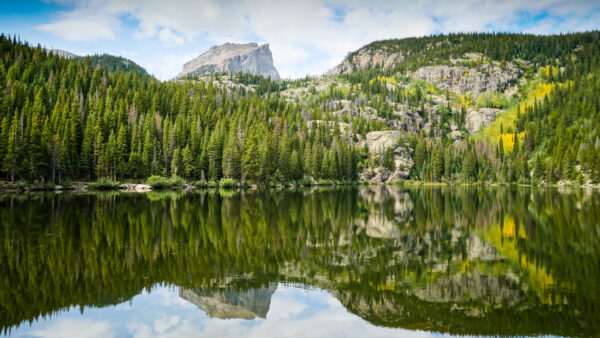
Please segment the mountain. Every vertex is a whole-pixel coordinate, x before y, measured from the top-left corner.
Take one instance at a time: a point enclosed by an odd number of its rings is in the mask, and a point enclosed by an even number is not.
[[[219,46],[213,46],[209,50],[183,65],[183,70],[177,77],[181,78],[190,75],[195,75],[209,73],[216,73],[225,72],[233,74],[236,73],[246,73],[256,75],[261,75],[276,80],[280,79],[279,73],[274,66],[271,52],[268,43],[260,46],[256,43],[240,44],[226,43]]]
[[[241,60],[255,60],[269,49],[255,44],[218,46],[186,65],[188,73],[229,70],[233,74],[160,82],[133,72],[109,72],[109,65],[93,66],[91,57],[86,61],[50,56],[42,50],[0,35],[0,54],[5,56],[0,72],[0,177],[9,182],[24,180],[56,181],[101,178],[143,179],[153,175],[182,176],[190,182],[244,182],[254,184],[272,184],[354,181],[389,182],[405,179],[439,182],[517,182],[537,184],[557,183],[562,180],[575,184],[597,184],[600,180],[600,107],[597,94],[600,89],[600,48],[597,31],[547,36],[512,34],[455,34],[374,42],[349,55],[334,75],[282,81],[241,72]],[[229,68],[237,62],[238,70]]]
[[[77,55],[63,50],[57,49],[43,49],[47,52],[52,53],[58,56],[69,59],[77,58],[81,57]]]
[[[93,67],[97,67],[99,66],[105,69],[110,73],[114,73],[118,70],[125,72],[136,71],[140,73],[140,75],[148,75],[146,70],[131,60],[120,56],[116,56],[108,54],[97,54],[85,56],[80,56],[70,52],[58,49],[44,49],[47,53],[51,53],[60,57],[68,59],[75,59],[84,60],[88,57]]]
[[[120,56],[116,56],[107,54],[102,54],[100,55],[97,54],[88,56],[94,68],[99,66],[106,69],[112,74],[118,70],[125,72],[137,71],[141,75],[148,75],[146,69],[140,66],[131,60]]]

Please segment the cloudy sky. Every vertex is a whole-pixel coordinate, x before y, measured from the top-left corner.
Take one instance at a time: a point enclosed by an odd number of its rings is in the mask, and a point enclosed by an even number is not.
[[[0,15],[0,32],[19,35],[22,40],[48,47],[66,50],[81,55],[99,53],[119,55],[132,59],[160,79],[170,79],[179,72],[183,63],[195,57],[213,45],[228,42],[249,42],[270,43],[275,65],[282,76],[292,78],[320,74],[339,63],[347,53],[375,40],[452,32],[495,31],[528,32],[544,34],[596,29],[600,28],[600,0],[447,0],[379,1],[375,0],[333,1],[311,0],[125,0],[0,0],[2,4]]]

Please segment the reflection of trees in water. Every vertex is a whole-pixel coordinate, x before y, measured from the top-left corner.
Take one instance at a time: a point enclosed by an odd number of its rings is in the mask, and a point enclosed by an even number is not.
[[[298,282],[331,290],[349,310],[378,325],[431,329],[459,333],[541,333],[572,334],[597,331],[598,281],[598,226],[599,200],[597,194],[558,194],[552,190],[493,188],[403,188],[378,186],[363,188],[236,192],[220,191],[184,193],[55,195],[47,194],[3,196],[0,209],[1,238],[0,325],[6,328],[73,305],[98,306],[119,303],[157,283],[176,284],[186,298],[203,299],[201,308],[218,316],[261,316],[270,301],[262,304],[252,293],[269,289],[273,282]],[[502,320],[511,332],[485,325],[486,319]],[[230,277],[242,275],[247,283],[229,283]],[[249,301],[230,301],[237,296]]]

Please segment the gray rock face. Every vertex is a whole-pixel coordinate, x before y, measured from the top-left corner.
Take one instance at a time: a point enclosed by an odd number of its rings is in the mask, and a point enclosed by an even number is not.
[[[470,134],[474,134],[486,126],[492,123],[495,119],[500,110],[496,108],[482,108],[478,110],[472,108],[468,108],[466,115],[466,127]]]
[[[79,56],[75,54],[63,50],[57,49],[48,49],[44,48],[44,49],[47,53],[51,53],[60,57],[69,59],[78,58]]]
[[[476,97],[482,93],[487,91],[502,92],[509,87],[510,84],[519,77],[520,71],[517,66],[509,61],[504,69],[492,64],[480,64],[477,69],[457,66],[428,66],[420,68],[414,72],[410,72],[406,75],[436,84],[441,89],[448,90],[452,92],[464,94],[469,93]]]
[[[390,68],[399,62],[404,60],[405,56],[402,52],[393,52],[384,48],[376,50],[370,50],[363,47],[351,56],[344,59],[342,63],[327,72],[326,75],[347,74],[357,70],[365,69],[379,65],[382,69],[386,69]]]
[[[206,52],[200,55],[196,58],[184,64],[182,72],[177,77],[183,77],[189,75],[199,75],[209,73],[226,72],[234,74],[239,72],[270,77],[274,80],[280,80],[279,74],[274,66],[271,52],[268,43],[260,46],[256,43],[240,44],[226,43],[220,46],[213,46]]]
[[[398,144],[398,141],[401,136],[400,131],[374,131],[366,134],[365,140],[370,156],[376,156],[382,154],[388,147],[394,147],[394,154],[395,170],[390,172],[389,170],[381,168],[367,168],[358,175],[361,180],[369,181],[375,183],[391,182],[408,178],[409,174],[409,169],[413,166],[412,149]]]

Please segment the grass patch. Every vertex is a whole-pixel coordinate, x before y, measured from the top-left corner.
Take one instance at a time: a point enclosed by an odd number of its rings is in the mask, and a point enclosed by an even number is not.
[[[119,182],[118,181],[114,181],[110,179],[104,178],[100,178],[102,179],[99,179],[95,182],[90,183],[87,185],[87,189],[92,190],[107,190],[120,189],[121,187]]]
[[[146,184],[150,185],[155,189],[165,189],[180,186],[185,183],[184,179],[176,175],[169,178],[161,176],[154,175],[147,179]]]
[[[218,185],[219,187],[224,188],[238,188],[243,186],[244,185],[240,182],[233,179],[227,178],[223,178],[219,181]]]

